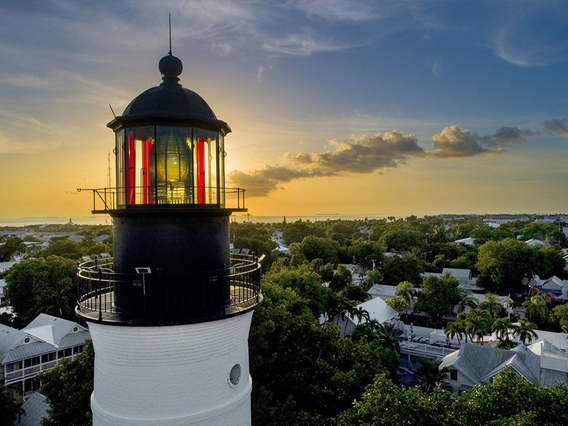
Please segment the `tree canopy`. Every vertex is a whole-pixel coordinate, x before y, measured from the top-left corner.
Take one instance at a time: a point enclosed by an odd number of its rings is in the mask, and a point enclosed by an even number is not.
[[[47,258],[36,258],[26,259],[13,266],[6,277],[6,296],[17,315],[23,318],[32,319],[41,313],[74,319],[74,308],[76,304],[77,293],[76,284],[76,261],[56,256],[51,256]]]

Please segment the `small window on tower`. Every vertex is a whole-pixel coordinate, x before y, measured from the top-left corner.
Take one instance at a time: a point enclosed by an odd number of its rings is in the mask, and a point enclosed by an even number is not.
[[[240,364],[235,364],[232,368],[229,375],[229,382],[232,387],[237,386],[240,380],[241,376],[241,368]]]

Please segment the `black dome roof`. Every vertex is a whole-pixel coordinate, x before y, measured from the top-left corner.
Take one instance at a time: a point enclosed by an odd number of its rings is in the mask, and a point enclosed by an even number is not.
[[[176,57],[169,54],[160,60],[159,67],[163,81],[160,85],[146,90],[131,101],[121,116],[115,118],[107,125],[116,131],[127,125],[134,124],[168,124],[175,122],[184,125],[195,125],[219,131],[225,134],[231,131],[227,123],[217,119],[215,114],[203,98],[191,90],[182,87],[178,77],[184,69],[181,61]]]

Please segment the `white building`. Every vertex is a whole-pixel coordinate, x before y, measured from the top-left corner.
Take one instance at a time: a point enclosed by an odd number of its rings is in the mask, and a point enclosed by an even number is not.
[[[51,369],[65,359],[72,359],[83,351],[85,340],[91,338],[88,329],[74,322],[44,314],[40,314],[28,326],[21,330],[0,324],[0,383],[12,389],[17,389],[18,393],[25,395],[37,390],[40,386],[35,379],[37,373]]]

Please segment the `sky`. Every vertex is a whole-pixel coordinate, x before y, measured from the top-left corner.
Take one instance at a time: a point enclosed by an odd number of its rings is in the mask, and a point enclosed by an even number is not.
[[[169,52],[168,13],[172,15],[172,51],[184,63],[181,84],[203,96],[218,117],[233,129],[226,139],[228,185],[245,188],[250,216],[353,215],[406,215],[529,213],[568,213],[568,6],[566,1],[390,1],[325,0],[271,1],[52,1],[0,1],[0,219],[28,217],[89,217],[92,195],[76,188],[100,188],[107,185],[108,157],[113,156],[114,134],[106,125],[113,118],[109,103],[118,116],[136,95],[162,82],[156,63]],[[114,158],[110,159],[114,184]]]

